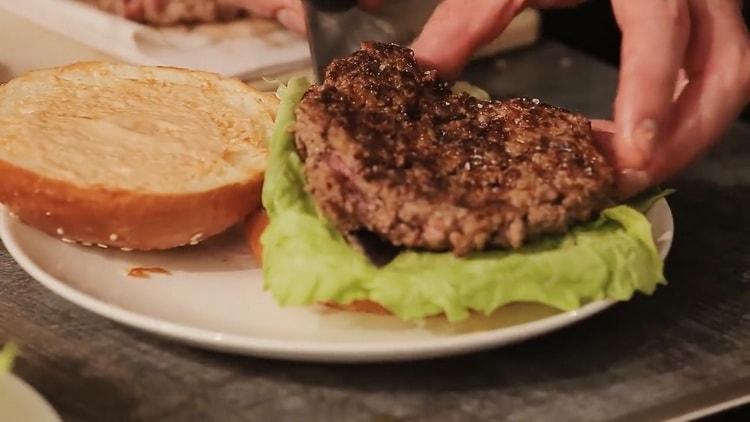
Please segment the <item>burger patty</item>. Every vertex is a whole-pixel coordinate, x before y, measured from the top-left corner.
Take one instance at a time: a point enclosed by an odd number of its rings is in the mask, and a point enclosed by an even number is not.
[[[517,247],[541,234],[565,232],[573,224],[587,221],[612,202],[614,191],[613,169],[595,145],[589,121],[583,116],[524,97],[502,101],[483,101],[463,93],[452,93],[448,83],[438,80],[434,71],[420,71],[411,50],[390,44],[364,43],[358,52],[329,64],[324,81],[309,88],[297,109],[294,130],[297,150],[303,162],[307,188],[323,213],[344,233],[367,230],[397,246],[434,251],[452,250],[457,256],[493,247]]]
[[[104,11],[136,21],[156,26],[163,26],[181,24],[187,24],[210,23],[235,19],[244,15],[244,11],[240,8],[223,4],[218,0],[163,0],[159,2],[148,2],[144,0],[78,0],[98,8]]]

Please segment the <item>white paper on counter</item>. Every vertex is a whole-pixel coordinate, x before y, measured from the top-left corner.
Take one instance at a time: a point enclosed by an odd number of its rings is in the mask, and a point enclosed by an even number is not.
[[[51,30],[127,62],[144,65],[161,65],[190,68],[250,79],[306,67],[309,63],[309,52],[306,40],[267,20],[261,19],[248,19],[224,24],[199,25],[190,30],[183,27],[167,28],[154,28],[108,14],[88,5],[71,0],[0,0],[0,7]]]
[[[144,65],[164,65],[202,70],[262,83],[261,77],[282,77],[291,74],[311,74],[308,45],[303,38],[284,29],[274,22],[265,19],[253,18],[226,23],[199,25],[189,29],[182,27],[156,28],[130,21],[101,11],[89,5],[72,0],[0,0],[0,8],[29,20],[39,25],[113,57],[130,63]],[[538,40],[539,18],[537,11],[527,10],[519,14],[500,37],[478,51],[475,57],[484,57],[531,44]]]

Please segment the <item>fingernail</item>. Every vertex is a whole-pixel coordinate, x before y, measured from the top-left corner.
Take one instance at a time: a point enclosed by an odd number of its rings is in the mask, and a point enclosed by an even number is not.
[[[630,137],[631,145],[641,156],[641,166],[645,166],[650,158],[658,131],[658,126],[656,121],[652,119],[647,119],[640,122],[635,128]]]

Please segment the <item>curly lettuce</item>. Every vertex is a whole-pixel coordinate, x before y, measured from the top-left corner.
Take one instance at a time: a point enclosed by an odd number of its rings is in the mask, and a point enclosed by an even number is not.
[[[12,368],[13,363],[18,350],[16,344],[12,342],[8,342],[10,343],[6,343],[0,352],[0,374],[7,372],[9,372]]]
[[[659,284],[664,283],[663,266],[651,233],[651,226],[644,213],[656,196],[641,198],[637,205],[620,205],[604,210],[596,221],[576,227],[565,235],[546,237],[519,249],[486,251],[459,258],[450,253],[404,251],[384,267],[376,267],[363,255],[351,248],[340,233],[317,209],[311,197],[304,189],[305,179],[289,128],[294,121],[294,111],[309,84],[305,79],[295,78],[279,90],[281,102],[270,146],[270,159],[263,190],[263,202],[271,221],[262,237],[265,286],[280,304],[285,306],[306,305],[321,302],[349,303],[355,300],[370,300],[380,304],[402,319],[414,320],[442,313],[451,321],[465,320],[473,311],[488,314],[507,304],[515,302],[535,302],[563,310],[572,310],[590,302],[603,299],[628,300],[637,292],[651,294]]]

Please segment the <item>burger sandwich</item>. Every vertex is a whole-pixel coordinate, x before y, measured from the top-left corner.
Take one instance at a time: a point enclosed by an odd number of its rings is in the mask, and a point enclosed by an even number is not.
[[[637,291],[649,294],[664,280],[661,262],[644,212],[659,194],[653,194],[627,204],[617,203],[613,168],[594,141],[590,121],[580,115],[530,99],[491,100],[457,91],[430,71],[421,71],[411,50],[391,44],[364,43],[358,52],[329,64],[323,82],[311,86],[305,79],[294,79],[278,90],[281,100],[269,149],[269,161],[262,194],[264,210],[249,217],[247,231],[251,247],[262,265],[266,287],[281,305],[309,305],[319,303],[350,310],[392,314],[409,321],[442,314],[450,321],[459,321],[476,312],[487,314],[513,302],[534,302],[567,311],[600,299],[627,300]]]

